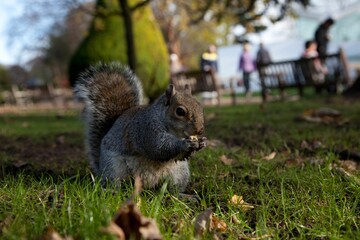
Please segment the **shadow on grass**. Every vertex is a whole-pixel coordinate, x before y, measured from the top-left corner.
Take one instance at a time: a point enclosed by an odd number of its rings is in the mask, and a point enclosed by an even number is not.
[[[0,135],[0,161],[1,170],[0,175],[0,179],[9,174],[16,175],[19,173],[23,173],[35,176],[49,175],[54,177],[55,180],[59,176],[64,177],[78,175],[82,176],[86,174],[87,166],[86,158],[82,142],[73,141],[72,139],[77,138],[78,133],[60,133],[62,134],[57,134],[52,137],[41,137],[36,139],[25,136],[12,137]]]

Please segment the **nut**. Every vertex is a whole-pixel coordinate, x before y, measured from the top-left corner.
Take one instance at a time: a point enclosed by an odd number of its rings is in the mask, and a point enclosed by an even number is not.
[[[188,138],[192,141],[198,141],[198,137],[194,135],[192,136],[191,136]]]

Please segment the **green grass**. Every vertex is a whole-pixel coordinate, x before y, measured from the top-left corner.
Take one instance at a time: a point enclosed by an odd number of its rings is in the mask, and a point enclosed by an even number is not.
[[[330,169],[329,165],[339,162],[338,156],[331,150],[335,148],[359,152],[360,146],[360,103],[348,103],[336,98],[331,100],[310,98],[295,102],[269,103],[263,109],[258,105],[244,105],[206,108],[207,119],[206,134],[212,144],[216,138],[221,142],[196,154],[191,160],[192,178],[187,193],[196,194],[201,198],[199,203],[184,201],[173,196],[164,188],[152,191],[144,191],[137,198],[142,213],[156,220],[165,239],[193,239],[194,229],[193,220],[208,207],[212,207],[216,216],[227,224],[225,232],[216,234],[222,239],[236,239],[270,235],[272,239],[360,239],[360,185],[352,178],[346,178],[338,172]],[[70,159],[64,163],[72,166],[74,161],[84,162],[86,157],[73,149],[82,150],[83,134],[79,113],[70,112],[60,118],[54,114],[6,115],[0,116],[0,136],[8,142],[0,154],[2,173],[0,181],[0,239],[32,239],[40,237],[48,226],[52,226],[62,235],[68,235],[80,239],[112,239],[109,235],[102,233],[101,228],[107,224],[124,201],[132,194],[133,188],[130,182],[119,191],[115,191],[111,187],[102,189],[97,179],[93,180],[89,172],[83,164],[77,167],[76,177],[70,177],[75,173],[64,166],[61,170],[44,167],[39,170],[31,165],[16,167],[10,163],[22,160],[36,161],[36,151],[48,151],[54,154],[62,149],[63,157]],[[350,122],[344,125],[311,123],[294,120],[305,110],[319,107],[330,107],[340,110]],[[242,196],[246,202],[254,205],[254,209],[244,211],[228,202],[234,194]],[[17,144],[24,148],[32,141],[36,142],[30,148],[40,147],[22,155],[10,155],[12,144]],[[310,143],[314,141],[321,142],[322,148],[304,151],[300,146],[304,140]],[[234,160],[231,165],[225,165],[220,160],[222,154]],[[274,159],[267,161],[262,159],[273,151],[277,153]],[[203,239],[213,239],[213,233],[207,233]],[[57,142],[54,148],[49,147],[46,142]],[[353,173],[355,178],[360,176],[358,171]],[[239,221],[233,222],[234,216]]]

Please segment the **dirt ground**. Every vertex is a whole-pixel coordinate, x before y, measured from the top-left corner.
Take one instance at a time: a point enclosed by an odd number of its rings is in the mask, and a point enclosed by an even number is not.
[[[78,173],[84,173],[87,167],[86,158],[84,150],[83,143],[76,144],[66,141],[74,136],[75,134],[63,134],[55,136],[55,139],[37,139],[36,141],[29,137],[17,137],[11,138],[0,135],[0,153],[2,159],[4,159],[1,164],[3,169],[7,172],[12,171],[17,171],[21,170],[37,172],[46,172],[58,174],[71,175]]]

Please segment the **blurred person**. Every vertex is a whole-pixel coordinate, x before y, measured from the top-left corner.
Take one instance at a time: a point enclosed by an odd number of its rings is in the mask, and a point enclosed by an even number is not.
[[[250,82],[251,73],[255,71],[256,69],[256,65],[254,60],[250,53],[250,45],[249,43],[245,43],[243,46],[243,51],[240,57],[239,66],[239,68],[238,69],[243,72],[243,81],[245,89],[245,92],[246,96],[250,96],[251,95]]]
[[[179,59],[178,55],[176,53],[172,53],[171,55],[170,53],[170,71],[171,75],[174,75],[178,73],[183,71],[184,70],[182,64]]]
[[[327,52],[327,47],[328,43],[330,40],[329,30],[331,26],[335,23],[334,19],[330,18],[328,18],[323,22],[321,23],[315,32],[315,40],[317,44],[317,51],[319,55],[320,59],[322,59],[326,56]]]
[[[256,63],[258,65],[267,65],[271,63],[272,61],[271,55],[270,55],[269,51],[265,48],[263,43],[260,43],[258,51],[257,50]]]
[[[305,42],[305,47],[304,51],[301,56],[302,59],[314,59],[311,61],[306,61],[304,66],[303,64],[303,72],[307,81],[312,80],[315,85],[315,91],[319,93],[320,91],[321,93],[321,87],[318,85],[325,82],[325,78],[327,73],[327,69],[325,65],[320,61],[318,52],[317,51],[317,44],[314,40],[310,40]]]
[[[209,44],[208,50],[204,52],[201,56],[201,60],[200,64],[202,72],[203,71],[210,71],[210,69],[213,69],[216,73],[218,70],[218,62],[217,49],[215,45],[211,44],[210,46]]]

